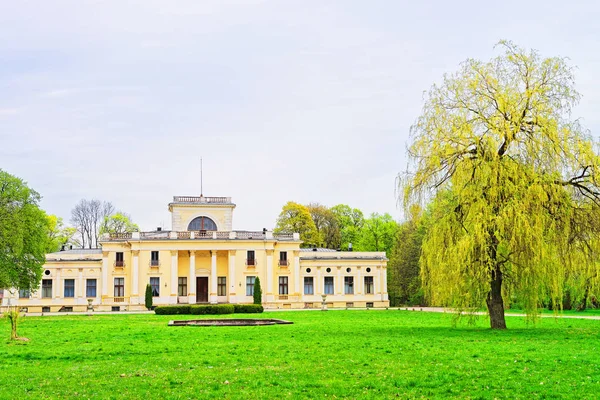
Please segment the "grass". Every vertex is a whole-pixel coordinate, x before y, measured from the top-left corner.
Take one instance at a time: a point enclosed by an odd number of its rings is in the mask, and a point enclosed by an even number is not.
[[[484,318],[472,326],[465,325],[453,328],[448,314],[370,310],[366,311],[320,311],[265,313],[261,317],[290,319],[295,325],[248,327],[167,327],[168,319],[184,319],[188,316],[118,315],[32,317],[24,318],[19,333],[31,339],[28,343],[8,343],[9,323],[0,320],[0,397],[9,399],[38,398],[150,399],[233,398],[247,399],[282,398],[485,398],[595,398],[600,391],[600,322],[591,320],[542,319],[534,326],[527,325],[520,317],[508,317],[509,330],[502,332],[490,331]]]

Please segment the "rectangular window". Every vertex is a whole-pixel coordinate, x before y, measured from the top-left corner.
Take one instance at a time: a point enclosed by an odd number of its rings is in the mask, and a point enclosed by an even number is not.
[[[123,267],[124,265],[124,259],[123,252],[116,252],[116,257],[115,266],[118,267]]]
[[[246,295],[249,296],[253,296],[254,292],[254,285],[255,277],[253,276],[247,276],[246,279]]]
[[[372,276],[365,276],[364,279],[364,288],[365,294],[372,294],[374,293],[374,289],[373,278]]]
[[[160,296],[160,278],[158,277],[151,277],[150,279],[150,283],[152,290],[152,295],[153,297],[157,297]]]
[[[187,296],[187,277],[179,277],[178,280],[178,296]]]
[[[286,276],[281,276],[283,277],[279,277],[279,294],[282,295],[287,295],[288,293],[288,277]]]
[[[287,256],[287,252],[285,251],[283,251],[279,253],[279,265],[282,266],[287,266],[288,264]]]
[[[304,277],[304,294],[307,295],[313,295],[314,293],[313,277]]]
[[[28,289],[22,289],[20,290],[19,291],[19,298],[29,298],[30,296],[30,290]]]
[[[226,277],[218,277],[218,296],[226,296],[227,293],[226,288]]]
[[[73,298],[75,293],[75,283],[74,279],[65,279],[64,282],[64,297],[67,298]]]
[[[151,257],[150,266],[158,266],[160,265],[159,258],[159,251],[151,251]]]
[[[247,251],[247,265],[250,266],[254,266],[256,265],[255,252],[254,250],[251,250]]]
[[[97,280],[95,279],[87,279],[86,282],[86,297],[96,297],[97,295]]]
[[[324,294],[334,294],[334,277],[324,277]]]
[[[344,277],[344,293],[347,294],[352,294],[354,293],[353,284],[353,277]]]
[[[42,282],[42,297],[45,298],[51,298],[52,296],[52,280],[50,279],[43,279]]]
[[[124,297],[124,278],[114,278],[114,297]]]

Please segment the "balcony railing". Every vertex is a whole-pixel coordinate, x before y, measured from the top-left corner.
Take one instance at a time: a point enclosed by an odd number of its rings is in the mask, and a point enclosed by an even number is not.
[[[112,240],[125,240],[130,239],[132,238],[132,234],[131,232],[128,232],[124,233],[111,233],[109,234],[109,238]]]
[[[287,267],[289,265],[288,260],[282,260],[280,259],[278,264],[280,265],[278,266],[283,266]]]
[[[129,301],[129,297],[121,296],[114,296],[116,297],[108,298],[105,300],[109,303],[125,303]]]
[[[257,264],[256,259],[246,259],[246,265],[249,266],[256,266]]]
[[[276,240],[280,241],[299,240],[299,235],[296,233],[273,234],[269,231],[212,231],[200,230],[198,231],[157,231],[125,233],[113,233],[102,237],[102,240],[112,240],[116,241],[127,240],[171,240],[176,239],[180,240],[193,239],[205,239],[228,240]]]
[[[279,295],[278,298],[280,300],[289,300],[289,299],[288,295]]]
[[[124,261],[120,261],[118,260],[114,262],[114,267],[119,268],[123,268],[125,267],[125,263]]]
[[[159,267],[160,265],[160,260],[150,260],[149,265],[151,267]]]
[[[212,204],[231,204],[231,197],[215,197],[193,196],[173,196],[173,202],[178,203],[194,203],[205,204],[203,203]]]

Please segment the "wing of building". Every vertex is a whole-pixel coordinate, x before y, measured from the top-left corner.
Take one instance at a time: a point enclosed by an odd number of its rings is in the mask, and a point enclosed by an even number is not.
[[[85,311],[90,307],[97,311],[143,310],[146,285],[151,285],[154,305],[190,303],[252,303],[255,278],[260,278],[265,308],[306,308],[319,307],[324,298],[330,307],[385,307],[389,306],[386,277],[387,258],[384,252],[349,252],[324,249],[302,248],[298,233],[274,234],[270,231],[232,231],[234,204],[229,197],[209,197],[175,196],[169,206],[172,217],[172,231],[162,230],[105,235],[99,241],[102,248],[69,250],[48,254],[40,287],[34,292],[5,290],[1,305],[17,305],[28,312]]]

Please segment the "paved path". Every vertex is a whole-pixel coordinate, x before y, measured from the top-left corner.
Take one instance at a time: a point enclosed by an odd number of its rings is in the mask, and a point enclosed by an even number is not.
[[[105,312],[60,312],[38,313],[25,313],[24,316],[55,316],[78,315],[105,315],[128,314],[154,314],[154,311],[125,311],[113,312],[107,311]],[[422,312],[451,313],[453,310],[440,307],[391,307],[387,309],[369,309],[369,311],[377,311],[396,310]],[[600,315],[566,315],[542,314],[538,317],[545,318],[558,318],[579,319],[600,320]],[[316,311],[322,311],[318,308],[312,309],[265,309],[264,312]],[[524,317],[527,315],[520,313],[505,313],[506,317]],[[367,310],[364,308],[351,308],[347,309],[341,308],[329,308],[333,311],[348,310]],[[476,312],[477,315],[486,315],[486,312]]]

